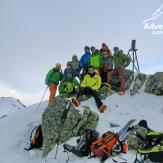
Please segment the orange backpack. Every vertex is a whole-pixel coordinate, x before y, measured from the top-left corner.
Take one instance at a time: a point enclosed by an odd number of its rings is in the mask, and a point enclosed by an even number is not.
[[[122,141],[119,140],[118,135],[117,133],[114,133],[110,131],[109,131],[105,133],[97,140],[98,141],[93,142],[91,148],[91,152],[96,156],[102,158],[107,158],[111,156],[112,156],[113,152],[117,154],[122,153],[120,152],[125,153],[126,153],[128,149],[128,147],[126,143]]]

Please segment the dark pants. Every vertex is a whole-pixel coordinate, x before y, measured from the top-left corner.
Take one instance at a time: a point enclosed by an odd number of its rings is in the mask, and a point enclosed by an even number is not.
[[[101,74],[101,77],[102,83],[107,83],[107,79],[108,73],[112,71],[112,70],[105,71],[103,70]]]
[[[88,88],[86,87],[82,87],[79,89],[79,93],[78,93],[76,98],[78,99],[80,96],[85,95],[92,95],[94,98],[97,106],[99,109],[102,104],[103,104],[101,100],[98,95],[98,92],[96,90],[92,90],[89,86]]]

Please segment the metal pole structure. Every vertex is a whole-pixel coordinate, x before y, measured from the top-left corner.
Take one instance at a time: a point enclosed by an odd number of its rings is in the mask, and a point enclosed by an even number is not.
[[[136,70],[139,74],[140,72],[139,65],[136,52],[137,52],[136,45],[136,40],[132,40],[131,45],[131,47],[128,52],[128,57],[129,55],[132,61],[132,70],[133,74],[132,75],[132,79],[134,79],[134,70]],[[131,54],[129,53],[132,52]]]
[[[46,93],[48,88],[48,86],[47,86],[44,93],[38,106],[36,109],[36,113],[37,112],[41,104]]]

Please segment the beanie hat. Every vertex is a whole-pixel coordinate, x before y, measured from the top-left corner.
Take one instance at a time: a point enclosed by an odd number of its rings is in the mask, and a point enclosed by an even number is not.
[[[67,63],[67,67],[69,64],[71,66],[72,65],[70,61],[68,61]]]
[[[115,47],[113,48],[114,52],[115,53],[119,52],[119,47]]]
[[[107,46],[106,43],[105,44],[103,41],[102,46]]]
[[[84,49],[90,49],[89,46],[85,46]]]
[[[72,59],[77,59],[77,55],[75,54],[73,54],[72,57]]]
[[[60,63],[56,63],[56,66],[55,67],[60,69],[61,68],[61,64]]]

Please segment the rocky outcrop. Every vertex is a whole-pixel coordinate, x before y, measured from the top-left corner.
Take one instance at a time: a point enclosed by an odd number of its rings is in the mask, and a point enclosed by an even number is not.
[[[146,82],[144,91],[148,93],[159,95],[163,95],[163,72],[157,72],[153,75],[150,75],[148,78]]]
[[[134,88],[130,89],[130,95],[135,95],[137,92],[138,94],[138,92],[142,87],[146,79],[147,78],[145,74],[141,73],[138,73],[133,82],[135,83],[133,83],[133,87]]]
[[[133,80],[133,72],[130,70],[126,69],[124,73],[124,75],[126,86],[126,90],[128,90]],[[113,75],[111,82],[112,88],[114,90],[118,92],[119,90],[119,83],[120,85],[119,80],[117,76],[118,75]]]
[[[148,78],[147,79],[147,75],[142,73],[135,73],[134,76],[134,80],[133,77],[133,72],[131,70],[127,70],[126,68],[124,75],[126,87],[126,91],[127,90],[130,88],[130,95],[135,95],[141,89],[145,82],[144,91],[144,92],[153,94],[158,95],[163,95],[163,72],[156,72],[155,74],[151,75],[150,74]],[[119,90],[119,84],[120,86],[119,80],[117,76],[118,75],[113,75],[111,82],[112,88],[114,91],[118,92]],[[132,83],[132,87],[129,86],[131,86]]]

